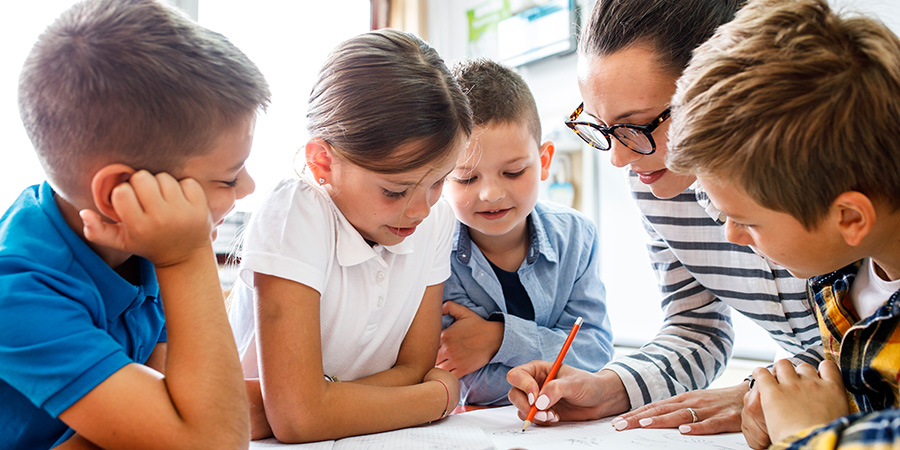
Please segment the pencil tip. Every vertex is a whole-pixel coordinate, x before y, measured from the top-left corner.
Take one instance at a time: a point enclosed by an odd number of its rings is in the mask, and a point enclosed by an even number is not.
[[[525,420],[522,430],[523,432],[529,427],[532,422],[528,420]]]

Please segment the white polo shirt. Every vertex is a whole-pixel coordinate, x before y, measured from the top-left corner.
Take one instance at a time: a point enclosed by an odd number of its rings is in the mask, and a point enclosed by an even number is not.
[[[415,316],[427,286],[443,283],[450,275],[450,246],[455,219],[449,206],[443,198],[432,209],[430,214],[417,228],[414,234],[395,246],[369,245],[338,209],[324,189],[303,177],[281,181],[253,215],[245,232],[241,266],[233,291],[229,317],[246,377],[259,377],[255,334],[253,272],[280,277],[309,286],[320,293],[321,340],[325,374],[344,380],[353,380],[389,369],[395,364],[400,346]]]

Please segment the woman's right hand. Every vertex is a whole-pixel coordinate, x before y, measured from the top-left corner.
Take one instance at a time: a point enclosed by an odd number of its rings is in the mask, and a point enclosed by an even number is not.
[[[559,421],[576,421],[597,419],[625,412],[631,407],[623,384],[617,374],[610,370],[601,370],[595,374],[566,365],[561,366],[556,377],[541,389],[541,385],[552,367],[552,363],[545,361],[533,361],[511,369],[507,375],[507,380],[512,386],[509,393],[509,400],[517,407],[520,418],[525,419],[533,403],[537,403],[539,413],[535,417],[535,423],[553,423]],[[546,415],[539,412],[545,410]]]
[[[424,377],[423,382],[436,381],[440,381],[446,386],[447,390],[448,399],[446,406],[447,410],[446,414],[450,414],[455,408],[458,405],[460,396],[460,386],[458,378],[448,371],[435,367],[428,371]]]

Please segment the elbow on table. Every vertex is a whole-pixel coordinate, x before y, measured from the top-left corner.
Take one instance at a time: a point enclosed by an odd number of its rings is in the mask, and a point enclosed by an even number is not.
[[[329,434],[329,428],[324,422],[321,415],[292,411],[282,413],[274,412],[269,418],[269,423],[273,434],[276,439],[282,443],[295,444],[331,439],[335,438]]]

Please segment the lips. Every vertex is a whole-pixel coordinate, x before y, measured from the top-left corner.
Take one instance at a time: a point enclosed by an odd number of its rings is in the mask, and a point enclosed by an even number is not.
[[[634,171],[638,176],[639,180],[643,183],[648,185],[653,183],[659,180],[667,171],[667,169],[660,169],[660,170],[649,172],[640,172]]]
[[[397,236],[405,238],[413,234],[417,227],[387,227],[388,230]]]
[[[505,209],[501,209],[485,211],[480,211],[475,214],[485,219],[490,220],[495,220],[500,219],[506,216],[511,210],[511,208],[507,208]]]

